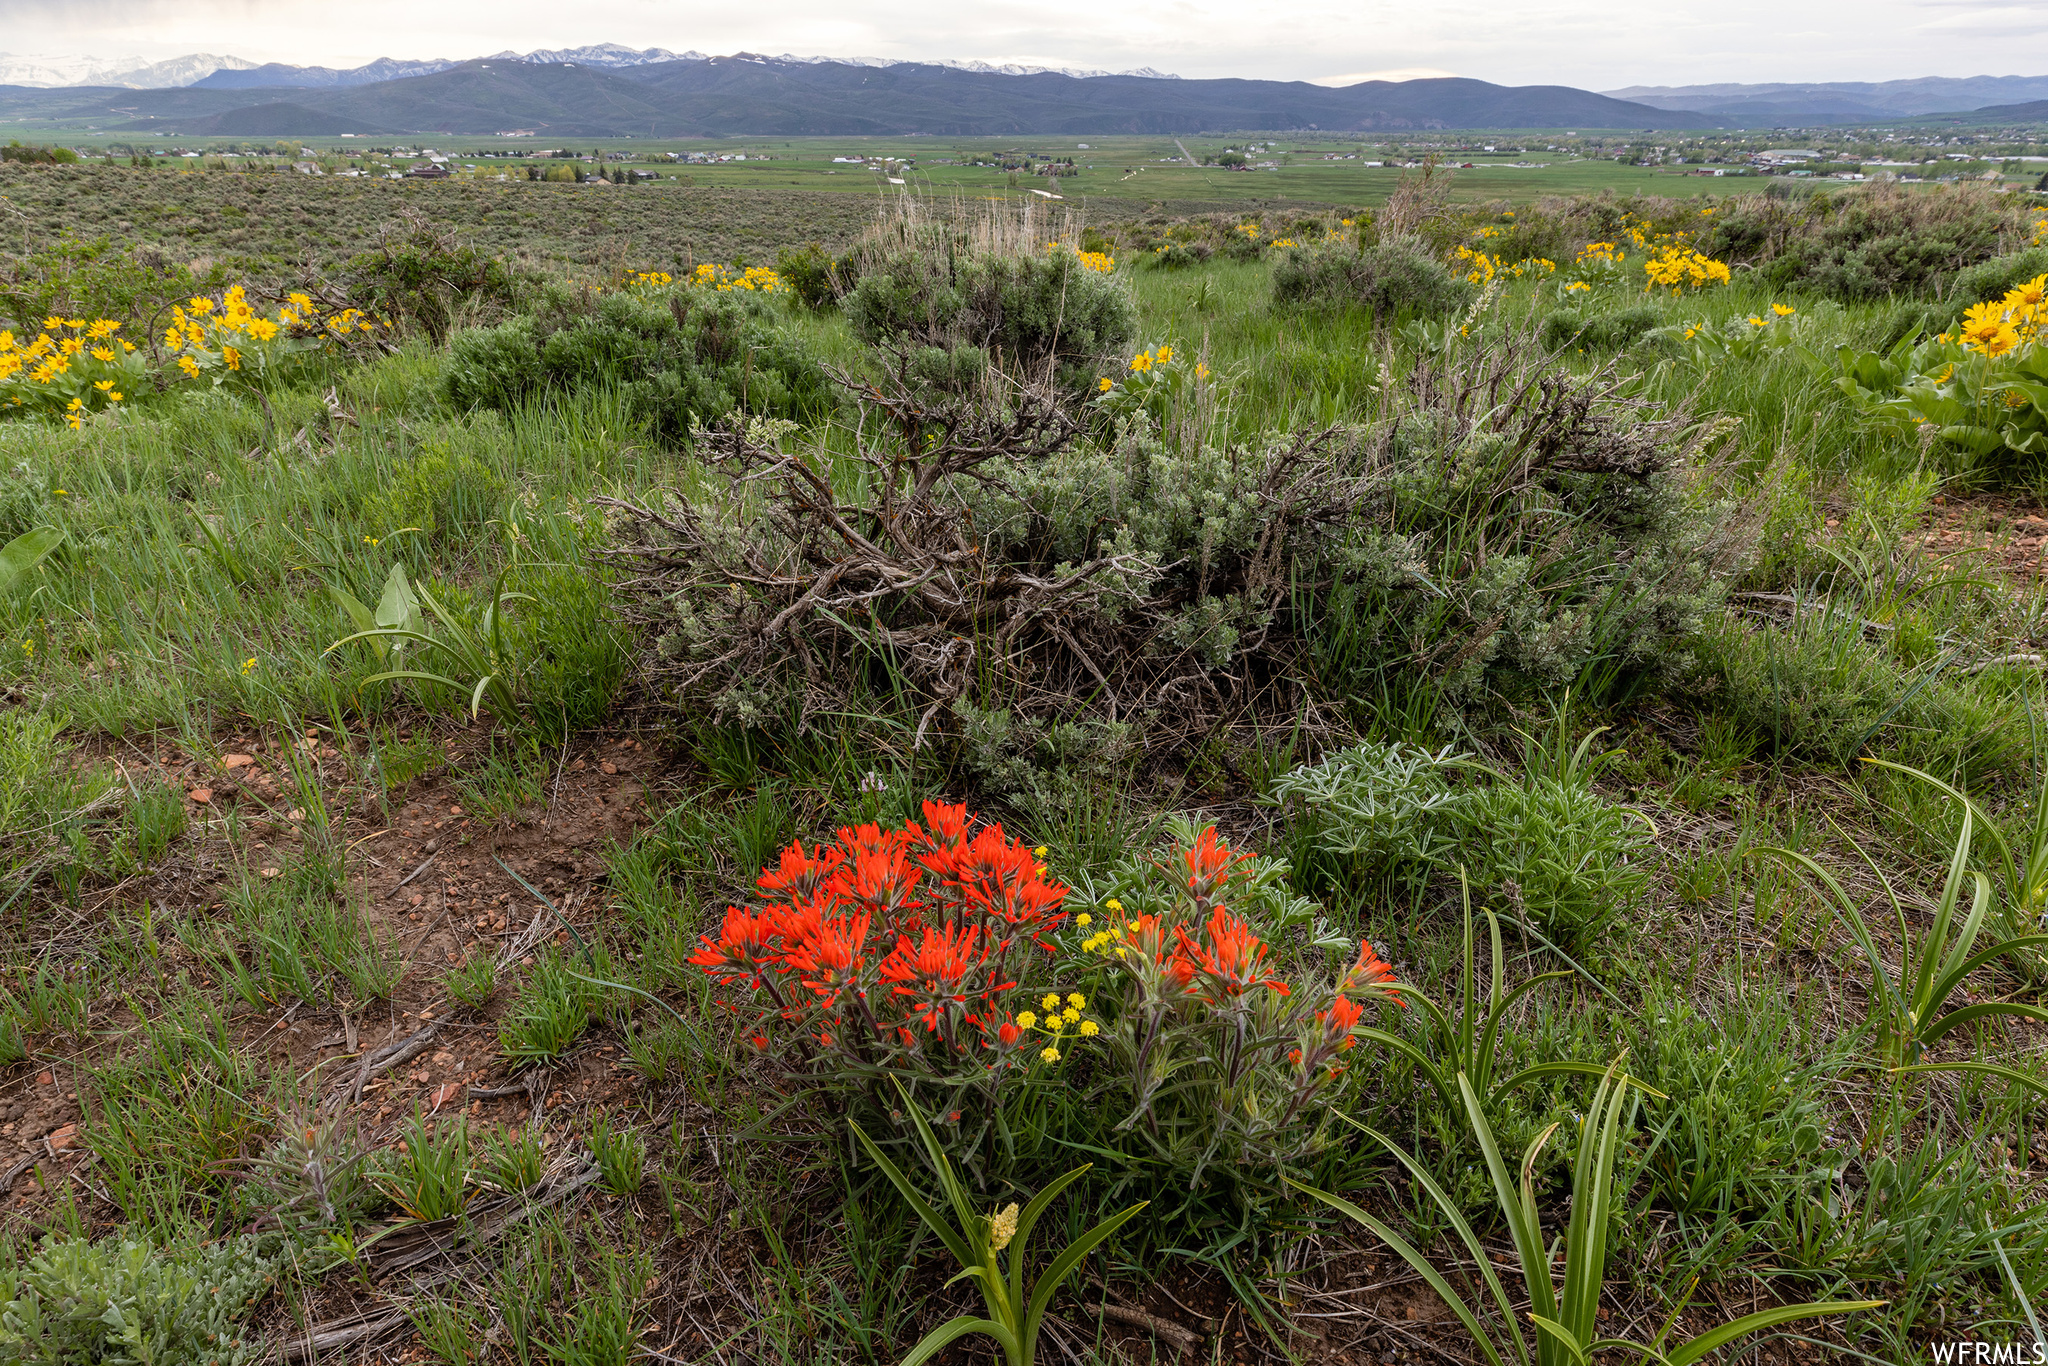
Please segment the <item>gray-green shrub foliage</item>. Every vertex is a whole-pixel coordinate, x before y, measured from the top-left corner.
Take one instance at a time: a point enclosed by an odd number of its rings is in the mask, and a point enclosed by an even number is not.
[[[840,305],[857,337],[865,343],[953,351],[966,346],[1000,359],[1005,366],[1032,375],[1085,368],[1097,358],[1127,348],[1136,334],[1137,310],[1128,290],[1110,276],[1086,268],[1072,250],[1051,249],[1033,256],[964,251],[910,250],[895,252],[869,265]]]
[[[1399,237],[1379,241],[1360,251],[1344,245],[1287,248],[1272,270],[1273,302],[1282,305],[1358,306],[1369,310],[1377,320],[1445,317],[1469,305],[1478,289],[1435,257],[1418,238]]]
[[[758,471],[799,479],[771,441],[725,423],[713,439],[717,470],[732,486],[673,490],[664,513],[621,507],[612,534],[656,568],[634,584],[653,645],[642,666],[690,708],[749,725],[857,694],[873,677],[883,628],[897,679],[937,701],[1004,710],[1028,694],[1031,714],[1181,726],[1219,697],[1198,679],[1307,666],[1317,685],[1341,696],[1395,675],[1422,679],[1450,707],[1571,683],[1589,669],[1650,672],[1678,662],[1745,542],[1721,532],[1721,509],[1691,499],[1678,423],[1638,421],[1628,402],[1591,382],[1547,370],[1532,350],[1465,348],[1422,366],[1382,422],[1227,445],[1134,422],[1088,433],[1059,419],[1052,391],[939,393],[899,373],[874,397],[900,416],[871,428],[838,476],[831,516],[816,505],[816,486],[760,500]],[[834,564],[832,594],[862,593],[831,608],[812,591],[823,564]],[[964,550],[975,566],[971,593],[955,568]],[[848,527],[872,525],[881,539],[849,538]],[[1182,692],[1171,708],[1157,701],[1169,684]],[[791,567],[764,580],[760,564]]]
[[[0,1271],[6,1302],[0,1309],[0,1366],[241,1366],[262,1356],[266,1347],[244,1328],[257,1302],[267,1293],[278,1260],[261,1252],[254,1236],[245,1236],[203,1248],[160,1248],[133,1236],[97,1241],[53,1234],[23,1263]]]
[[[769,324],[766,301],[679,286],[662,297],[627,292],[605,296],[592,305],[566,292],[556,292],[539,311],[492,328],[465,331],[452,338],[444,383],[446,394],[457,406],[509,410],[551,391],[614,387],[625,393],[630,410],[662,441],[685,442],[695,424],[707,423],[735,410],[806,421],[830,410],[835,399],[828,376],[800,342]]]

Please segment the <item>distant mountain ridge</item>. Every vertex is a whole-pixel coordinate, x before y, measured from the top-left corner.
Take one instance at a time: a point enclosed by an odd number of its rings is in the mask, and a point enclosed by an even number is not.
[[[105,60],[75,57],[15,57],[0,52],[0,84],[52,89],[115,86],[137,89],[187,87],[214,89],[328,89],[357,86],[443,71],[462,64],[452,59],[400,60],[381,58],[353,69],[252,62],[238,57],[196,53],[152,64],[135,59]],[[575,48],[541,49],[525,53],[506,50],[473,61],[589,66],[609,70],[671,62],[709,60],[708,54],[692,51],[678,53],[660,48],[634,49],[613,42]],[[1124,72],[990,63],[982,61],[903,62],[896,59],[782,55],[772,58],[736,53],[737,58],[804,64],[832,63],[879,68],[897,65],[941,65],[967,71],[1016,75],[1057,73],[1079,78],[1121,75],[1178,80],[1177,76],[1146,67]]]
[[[514,133],[552,139],[750,135],[797,136],[1184,134],[1226,130],[1423,130],[1453,128],[1675,128],[1717,126],[1710,116],[1661,110],[1563,86],[1509,87],[1455,77],[1331,87],[1299,82],[1002,71],[932,63],[864,64],[743,54],[599,66],[585,62],[476,59],[441,70],[368,84],[237,89],[210,83],[162,90],[0,90],[0,116],[28,125],[195,136],[261,136],[273,120],[279,136],[315,137],[354,133],[484,136]]]
[[[1733,124],[1752,127],[1880,122],[1962,110],[1995,113],[1981,106],[2022,104],[2048,99],[2048,76],[1969,77],[1965,78],[1928,77],[1880,82],[1732,83],[1683,86],[1633,86],[1601,93],[1667,110],[1689,110],[1716,115]]]

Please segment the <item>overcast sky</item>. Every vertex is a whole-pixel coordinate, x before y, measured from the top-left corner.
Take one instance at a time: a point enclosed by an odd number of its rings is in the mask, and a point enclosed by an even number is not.
[[[0,49],[17,55],[132,54],[157,59],[193,52],[225,53],[252,59],[346,67],[377,57],[461,59],[500,50],[619,42],[633,47],[992,61],[1121,69],[1147,65],[1191,77],[1231,76],[1340,82],[1386,73],[1467,75],[1505,83],[1557,83],[1599,89],[1642,84],[2048,74],[2048,4],[1931,0],[1684,0],[1652,6],[1578,0],[1527,0],[1515,5],[1316,0],[1274,5],[1173,0],[1111,6],[1098,0],[982,0],[975,4],[896,0],[852,6],[824,0],[783,0],[776,5],[682,4],[650,0],[405,0],[0,0]]]

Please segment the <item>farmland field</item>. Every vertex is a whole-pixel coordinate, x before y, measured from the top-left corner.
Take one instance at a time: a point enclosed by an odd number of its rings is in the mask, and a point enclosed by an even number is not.
[[[1595,162],[1426,174],[1310,160],[1262,173],[1166,165],[1167,143],[1095,146],[1057,203],[929,140],[784,146],[634,186],[461,177],[440,183],[161,167],[7,165],[0,184],[0,1362],[114,1361],[132,1321],[162,1362],[895,1363],[966,1315],[941,1362],[1567,1362],[1614,1338],[1682,1360],[1919,1362],[1956,1343],[2034,1344],[2048,1287],[2047,696],[2048,213],[1975,185],[1791,193]],[[917,157],[899,196],[850,154]]]

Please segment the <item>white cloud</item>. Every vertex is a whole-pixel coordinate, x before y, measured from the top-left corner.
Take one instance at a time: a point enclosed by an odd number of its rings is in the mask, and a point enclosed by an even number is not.
[[[1168,0],[1106,12],[1097,0],[988,0],[973,7],[922,0],[883,0],[855,7],[819,0],[787,0],[773,8],[626,0],[587,0],[567,9],[556,0],[359,0],[343,8],[326,0],[0,0],[0,45],[12,52],[165,58],[191,52],[228,52],[259,61],[353,65],[379,56],[460,58],[504,49],[571,46],[597,41],[719,52],[745,50],[1118,68],[1147,65],[1193,77],[1234,76],[1344,83],[1363,78],[1446,71],[1507,83],[1552,83],[1604,88],[1635,84],[1784,80],[1867,80],[1981,73],[1991,57],[2003,71],[2048,72],[2047,6],[2022,0],[1686,0],[1635,9],[1585,0],[1527,0],[1509,7],[1456,0],[1428,7],[1377,0],[1305,0],[1284,6],[1248,6],[1212,0]]]

